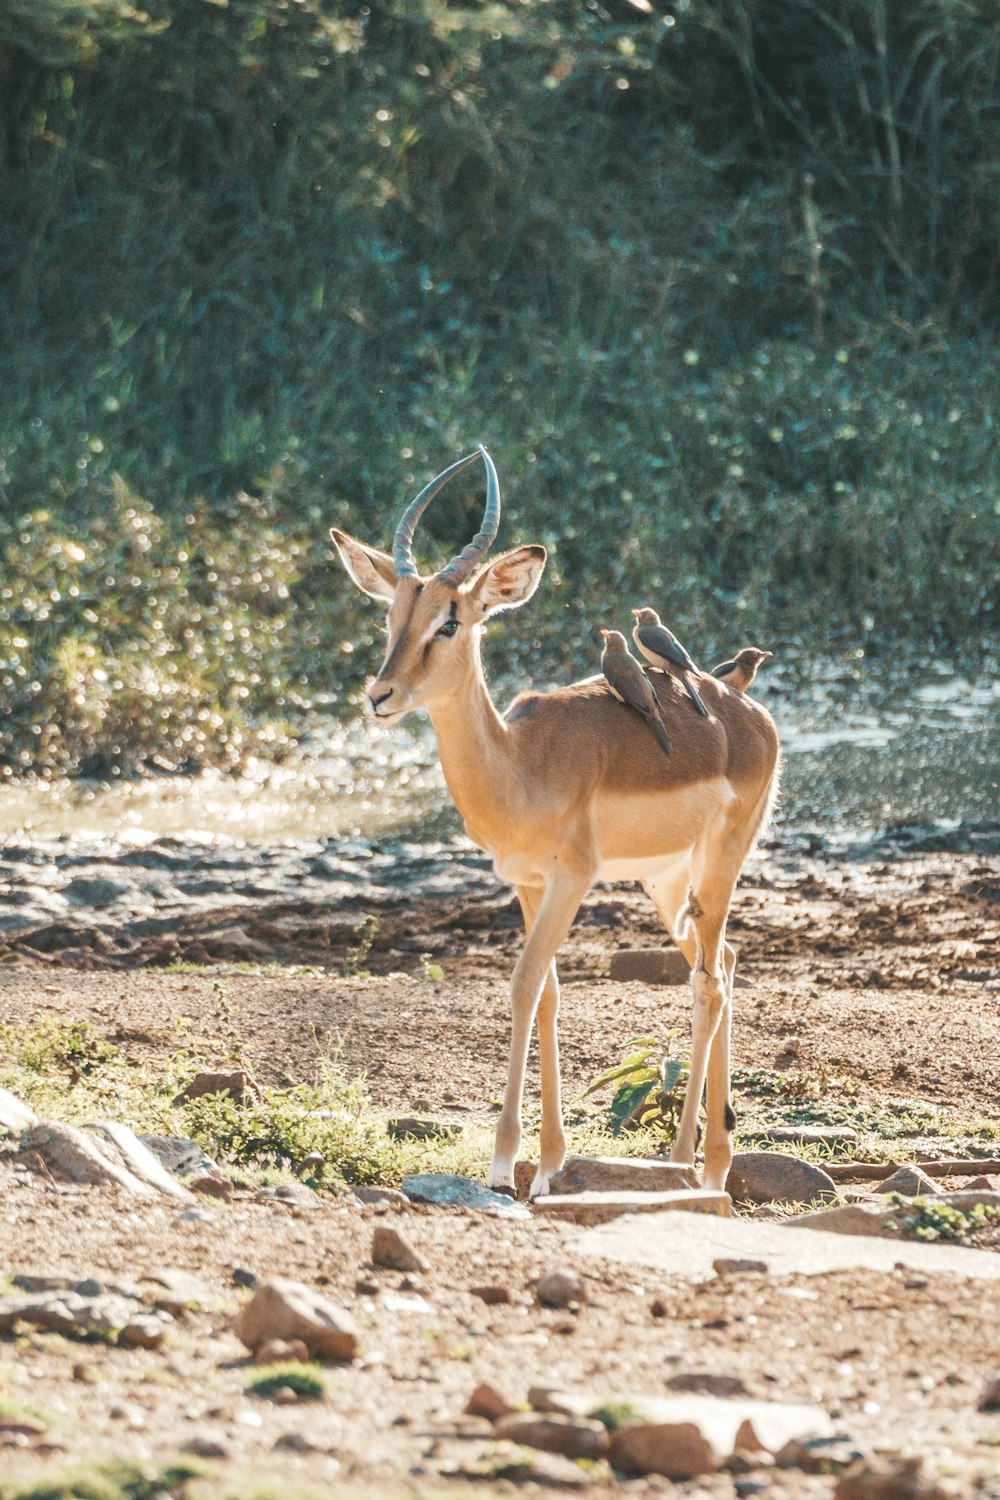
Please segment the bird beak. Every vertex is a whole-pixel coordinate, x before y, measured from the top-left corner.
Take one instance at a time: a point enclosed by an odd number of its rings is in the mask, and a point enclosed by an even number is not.
[[[609,632],[605,629],[600,629],[600,635],[605,638],[608,636]]]
[[[633,616],[637,618],[641,611],[638,609],[632,609],[631,612]]]

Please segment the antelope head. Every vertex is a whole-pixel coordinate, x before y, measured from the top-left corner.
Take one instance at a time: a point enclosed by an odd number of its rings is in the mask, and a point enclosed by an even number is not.
[[[391,556],[333,528],[330,533],[344,567],[355,585],[369,596],[387,602],[387,652],[380,671],[368,687],[368,707],[383,722],[394,722],[413,709],[431,706],[462,692],[479,670],[481,624],[493,614],[524,604],[535,592],[547,559],[544,546],[525,545],[481,565],[498,532],[501,507],[498,477],[490,455],[482,448],[457,461],[432,480],[405,509],[396,527]],[[411,551],[416,526],[427,505],[449,480],[481,456],[486,470],[487,500],[480,530],[463,550],[436,572],[422,578]]]

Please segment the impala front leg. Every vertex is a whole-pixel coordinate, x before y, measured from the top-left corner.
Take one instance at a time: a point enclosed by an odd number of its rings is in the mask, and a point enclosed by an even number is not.
[[[554,957],[569,931],[581,901],[590,883],[590,876],[561,874],[546,886],[523,951],[512,976],[511,993],[512,1030],[507,1084],[498,1124],[493,1159],[487,1178],[488,1187],[502,1190],[514,1188],[514,1167],[522,1135],[521,1110],[531,1029],[544,985],[552,968]],[[558,1067],[555,1039],[555,1007],[547,1005],[542,1043],[543,1089],[552,1065]],[[556,1133],[545,1131],[547,1147],[531,1190],[534,1197],[546,1191],[556,1149]],[[561,1119],[558,1123],[559,1152],[563,1149]],[[558,1110],[558,1083],[553,1100]]]

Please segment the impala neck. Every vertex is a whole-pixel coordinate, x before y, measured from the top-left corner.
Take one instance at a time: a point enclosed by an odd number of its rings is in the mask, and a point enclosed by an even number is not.
[[[471,834],[492,847],[491,833],[505,820],[503,813],[508,812],[511,787],[508,736],[509,732],[490,695],[477,651],[473,667],[461,689],[429,706],[429,711],[436,737],[443,773],[450,793]]]

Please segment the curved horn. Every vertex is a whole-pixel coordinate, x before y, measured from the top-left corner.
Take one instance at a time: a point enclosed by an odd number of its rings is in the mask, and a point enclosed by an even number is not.
[[[431,500],[454,475],[474,461],[482,450],[478,450],[455,462],[424,487],[403,513],[395,530],[392,548],[393,563],[397,578],[417,575],[417,569],[412,550],[413,536],[420,517]]]
[[[487,477],[487,498],[480,530],[466,547],[441,570],[438,576],[450,583],[461,584],[486,554],[498,534],[501,510],[500,491],[497,471],[489,454],[484,446],[480,444],[478,451],[485,465]]]

